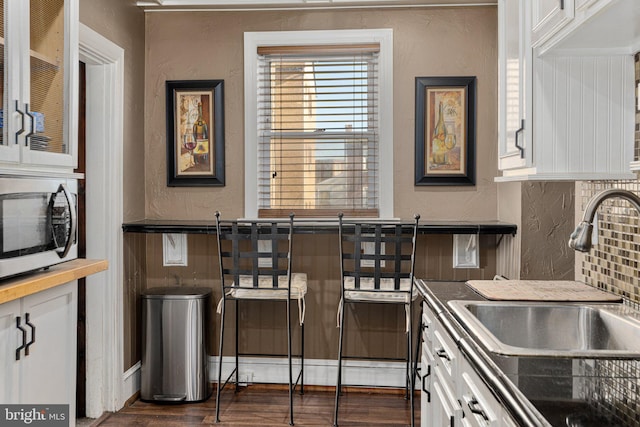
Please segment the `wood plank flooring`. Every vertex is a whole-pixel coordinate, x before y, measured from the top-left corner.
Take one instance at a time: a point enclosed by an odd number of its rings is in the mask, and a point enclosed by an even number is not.
[[[220,425],[225,426],[288,426],[288,394],[284,386],[251,385],[234,393],[233,386],[222,391]],[[399,390],[348,389],[341,397],[339,421],[340,426],[410,426],[410,404]],[[131,426],[153,426],[176,427],[210,425],[215,424],[215,394],[203,403],[173,404],[158,404],[136,401],[121,410],[94,423],[92,427]],[[296,426],[332,426],[333,416],[335,392],[328,387],[318,388],[306,387],[304,395],[294,394],[294,421]],[[419,425],[420,409],[419,393],[415,394],[415,425]]]

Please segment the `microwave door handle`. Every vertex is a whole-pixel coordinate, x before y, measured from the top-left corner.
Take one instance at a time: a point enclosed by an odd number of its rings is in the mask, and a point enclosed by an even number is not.
[[[73,244],[73,239],[76,233],[77,225],[77,217],[76,212],[74,208],[73,197],[65,184],[61,184],[58,191],[62,190],[67,200],[69,206],[70,214],[70,219],[71,227],[69,234],[69,238],[67,241],[63,252],[59,253],[60,258],[65,258]]]

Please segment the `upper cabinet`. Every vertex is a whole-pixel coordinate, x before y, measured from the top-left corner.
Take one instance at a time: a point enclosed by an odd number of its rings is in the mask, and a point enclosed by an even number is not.
[[[574,18],[574,0],[533,0],[531,4],[532,24],[532,44],[540,43],[552,35]]]
[[[0,173],[37,174],[71,173],[77,164],[78,51],[77,47],[78,9],[78,0],[0,0],[2,15],[0,19],[0,47],[3,51],[3,61],[0,73],[3,77],[0,83],[2,102],[0,157]]]
[[[508,170],[524,168],[531,163],[531,151],[525,148],[531,146],[531,95],[530,91],[531,71],[531,54],[529,33],[521,30],[529,27],[525,3],[519,0],[498,0],[499,34],[499,133],[500,137],[499,152],[499,166],[501,170]]]
[[[640,2],[636,0],[565,0],[567,8],[571,8],[572,19],[566,19],[554,28],[549,28],[545,34],[541,34],[539,39],[533,46],[539,49],[539,54],[595,54],[602,55],[623,54],[630,55],[640,50]]]
[[[640,0],[498,0],[499,35],[499,168],[503,173],[495,181],[526,180],[589,180],[634,178],[630,168],[633,154],[635,111],[633,52],[638,49],[637,29],[640,25]],[[609,35],[609,42],[605,44],[599,31],[600,25],[611,20],[610,13],[616,9],[621,26],[629,25],[632,29],[618,30],[626,33],[626,37]],[[577,34],[580,41],[589,38],[592,42],[578,44],[574,39]]]

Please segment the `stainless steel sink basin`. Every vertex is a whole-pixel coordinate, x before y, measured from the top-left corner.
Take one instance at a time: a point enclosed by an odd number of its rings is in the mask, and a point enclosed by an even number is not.
[[[492,301],[448,301],[449,305],[467,330],[477,338],[490,351],[499,355],[514,356],[571,357],[602,358],[640,358],[640,321],[636,311],[620,304],[548,303],[540,303]]]

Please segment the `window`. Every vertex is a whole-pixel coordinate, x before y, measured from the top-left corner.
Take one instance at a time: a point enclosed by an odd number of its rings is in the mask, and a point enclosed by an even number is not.
[[[334,216],[338,211],[353,216],[392,216],[392,156],[391,50],[391,30],[354,30],[331,32],[319,31],[245,34],[245,137],[246,217],[282,217],[293,211],[298,216]]]

